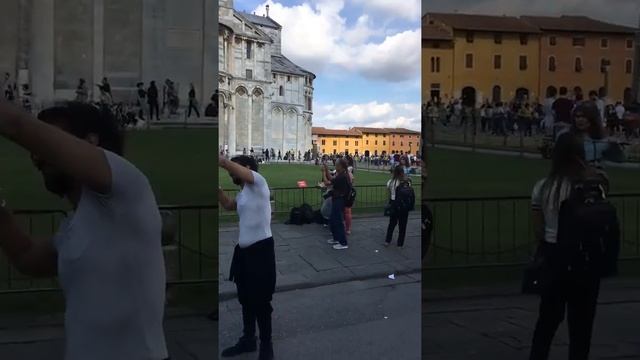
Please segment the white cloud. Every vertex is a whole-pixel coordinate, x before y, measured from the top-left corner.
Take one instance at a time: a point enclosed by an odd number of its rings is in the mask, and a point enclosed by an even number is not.
[[[383,14],[390,17],[401,17],[408,20],[418,21],[421,12],[421,7],[420,0],[404,0],[400,1],[396,0],[353,0],[353,2],[364,6],[365,12],[374,12]]]
[[[346,129],[357,126],[372,127],[403,127],[418,131],[420,130],[420,103],[380,103],[374,100],[374,102],[354,104],[321,104],[315,107],[314,126],[318,126],[336,129]]]
[[[372,80],[378,80],[390,82],[401,82],[420,77],[420,29],[391,33],[383,27],[377,27],[368,15],[361,15],[355,23],[350,25],[342,13],[344,9],[344,1],[336,0],[321,0],[313,4],[307,2],[293,6],[285,6],[272,0],[269,0],[255,8],[255,13],[263,15],[266,4],[270,5],[270,16],[283,26],[282,41],[283,53],[295,62],[317,74],[339,70],[346,70]],[[388,1],[373,1],[379,4],[364,6],[383,6]],[[398,8],[405,8],[405,5],[397,5]],[[415,12],[416,19],[419,15],[419,10]]]

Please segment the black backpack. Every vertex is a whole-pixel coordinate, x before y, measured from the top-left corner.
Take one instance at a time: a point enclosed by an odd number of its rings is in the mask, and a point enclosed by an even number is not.
[[[415,193],[413,189],[409,180],[403,180],[397,187],[395,191],[395,200],[394,204],[395,206],[395,210],[403,212],[413,211],[415,208]]]
[[[312,208],[309,204],[305,203],[301,205],[300,209],[303,223],[306,224],[311,224],[314,220],[314,213]]]
[[[286,224],[298,225],[302,225],[304,224],[303,213],[301,207],[295,207],[291,209],[290,214],[289,220]]]
[[[356,189],[352,186],[350,186],[350,190],[345,198],[345,206],[348,207],[352,207],[355,201],[357,194]]]
[[[570,197],[561,204],[559,215],[558,236],[558,244],[562,253],[562,265],[573,271],[584,272],[595,272],[602,276],[611,276],[617,274],[617,263],[620,247],[620,230],[616,208],[606,199],[606,181],[598,177],[592,177],[575,183],[574,182]]]

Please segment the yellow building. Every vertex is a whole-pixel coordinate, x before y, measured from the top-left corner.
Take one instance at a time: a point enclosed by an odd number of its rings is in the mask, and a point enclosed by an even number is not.
[[[452,35],[446,27],[433,24],[423,23],[422,28],[422,103],[439,99],[450,99],[453,94],[453,39]]]
[[[611,102],[619,101],[630,102],[634,62],[634,36],[636,29],[604,22],[581,16],[541,17],[523,16],[522,19],[539,28],[543,31],[540,50],[541,56],[539,93],[556,92],[561,87],[565,87],[574,93],[582,93],[586,97],[590,91],[597,91]]]
[[[531,99],[538,98],[540,30],[534,26],[515,17],[432,13],[428,13],[423,19],[423,23],[432,29],[440,28],[452,35],[452,41],[448,55],[441,54],[447,49],[434,49],[430,47],[423,49],[423,56],[427,62],[433,55],[451,59],[451,67],[444,66],[442,70],[451,70],[448,74],[434,74],[429,71],[423,73],[423,82],[431,84],[435,81],[441,81],[447,76],[451,77],[451,85],[440,94],[440,99],[446,102],[453,98],[462,100],[469,105],[478,104],[486,100],[495,101],[508,101],[517,97],[527,97]],[[431,88],[427,88],[429,98],[437,94]]]
[[[572,94],[581,93],[586,97],[591,90],[598,91],[610,101],[630,101],[632,96],[632,81],[635,64],[635,53],[634,34],[638,29],[607,23],[582,16],[541,17],[523,16],[519,17],[457,14],[429,13],[422,18],[422,73],[423,103],[436,98],[446,103],[453,99],[461,99],[468,104],[479,104],[487,99],[494,102],[512,100],[526,95],[528,99],[541,101],[550,92],[556,92],[561,87],[567,87]]]
[[[374,155],[393,154],[397,153],[404,154],[408,153],[415,154],[420,148],[420,132],[401,128],[379,128],[357,127],[346,130],[327,129],[323,127],[312,127],[312,142],[315,148],[319,153],[326,154],[343,154]]]
[[[341,130],[327,129],[323,127],[312,127],[312,144],[317,151],[322,154],[343,154],[347,153],[352,154],[363,154],[362,147],[362,134],[356,130],[352,129],[348,130]]]

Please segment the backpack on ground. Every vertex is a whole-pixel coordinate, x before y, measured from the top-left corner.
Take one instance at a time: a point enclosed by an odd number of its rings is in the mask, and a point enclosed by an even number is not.
[[[606,178],[598,176],[594,176],[574,183],[570,197],[562,203],[559,214],[558,243],[563,254],[564,264],[570,269],[574,271],[595,272],[602,276],[611,276],[617,274],[617,263],[620,247],[620,229],[616,209],[606,198],[607,189]]]
[[[394,204],[397,211],[404,212],[413,211],[415,208],[415,193],[411,185],[411,182],[407,180],[400,182],[395,191],[395,200]]]
[[[314,213],[312,208],[309,204],[305,203],[303,204],[302,204],[300,208],[302,217],[302,220],[304,224],[311,224],[314,220]]]
[[[295,225],[303,225],[304,223],[303,214],[301,208],[302,207],[295,207],[291,209],[290,214],[289,220],[286,224]]]

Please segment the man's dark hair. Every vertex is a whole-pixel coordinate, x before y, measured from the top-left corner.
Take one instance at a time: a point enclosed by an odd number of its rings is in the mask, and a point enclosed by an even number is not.
[[[591,90],[589,93],[589,97],[595,96],[598,97],[598,92],[594,91],[596,90]]]
[[[569,90],[565,87],[560,87],[559,91],[560,93],[560,95],[567,95],[568,91]]]
[[[119,155],[123,155],[124,147],[124,133],[119,127],[113,114],[108,107],[98,107],[88,104],[77,102],[65,102],[67,103],[42,110],[38,115],[38,119],[50,124],[59,126],[66,131],[79,138],[84,139],[90,134],[94,134],[98,136],[98,146]]]
[[[253,157],[245,155],[240,155],[232,158],[231,161],[232,161],[244,167],[249,166],[250,169],[256,172],[258,172],[258,165],[256,161]]]

